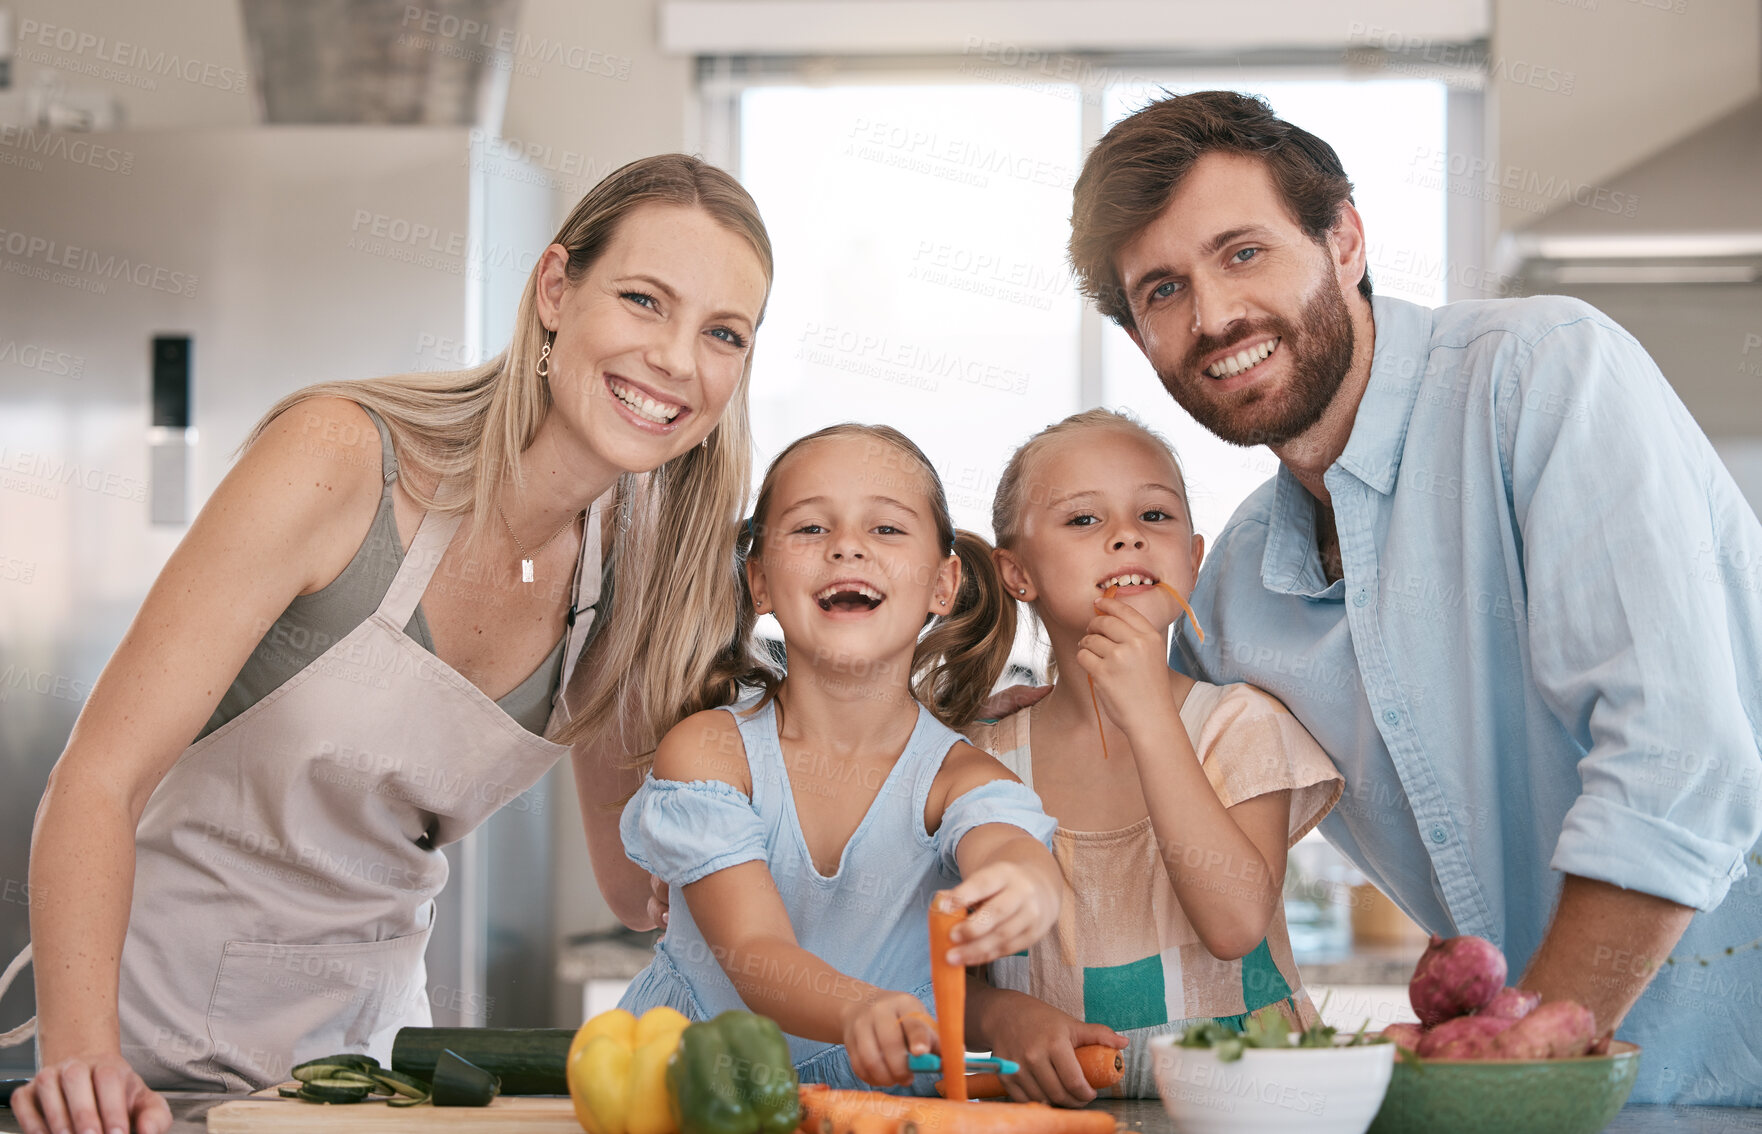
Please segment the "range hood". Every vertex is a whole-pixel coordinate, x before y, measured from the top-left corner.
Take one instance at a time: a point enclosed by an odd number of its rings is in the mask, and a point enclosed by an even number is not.
[[[1548,291],[1583,284],[1741,284],[1762,281],[1762,98],[1758,98],[1614,177],[1604,180],[1591,200],[1566,205],[1502,239],[1499,259],[1503,270],[1522,279],[1525,292]]]
[[[369,124],[478,126],[491,133],[499,130],[511,72],[517,64],[519,0],[424,0],[419,4],[366,0],[240,0],[251,67],[266,124]]]

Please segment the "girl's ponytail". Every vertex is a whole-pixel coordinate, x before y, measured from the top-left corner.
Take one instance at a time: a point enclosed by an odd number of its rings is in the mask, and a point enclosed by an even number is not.
[[[913,695],[946,725],[957,730],[971,724],[1008,662],[1015,639],[1016,605],[997,570],[988,541],[973,532],[956,529],[953,551],[961,563],[961,582],[947,615],[939,618],[919,642],[912,657]]]

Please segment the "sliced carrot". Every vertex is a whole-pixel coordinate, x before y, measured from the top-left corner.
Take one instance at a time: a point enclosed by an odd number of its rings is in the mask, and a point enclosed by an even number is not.
[[[1093,1044],[1076,1047],[1075,1053],[1088,1085],[1099,1090],[1114,1086],[1123,1076],[1123,1056],[1120,1050],[1107,1045]],[[989,1073],[967,1075],[967,1094],[969,1099],[989,1099],[1008,1097],[1000,1075]],[[945,1094],[945,1080],[939,1080],[935,1086],[939,1094]]]
[[[939,892],[932,897],[928,918],[928,936],[941,1063],[945,1076],[955,1085],[950,1098],[965,1101],[965,1023],[966,976],[964,967],[947,963],[946,955],[953,948],[952,929],[968,917],[967,910],[948,896],[947,892]]]

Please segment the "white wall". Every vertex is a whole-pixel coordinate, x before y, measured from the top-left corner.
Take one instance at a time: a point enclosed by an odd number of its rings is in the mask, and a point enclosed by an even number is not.
[[[1489,68],[1496,73],[1488,88],[1496,162],[1518,178],[1559,176],[1593,186],[1757,96],[1762,55],[1762,5],[1753,0],[1495,0]],[[1557,203],[1533,194],[1500,208],[1497,223],[1508,230],[1536,218],[1530,207]]]

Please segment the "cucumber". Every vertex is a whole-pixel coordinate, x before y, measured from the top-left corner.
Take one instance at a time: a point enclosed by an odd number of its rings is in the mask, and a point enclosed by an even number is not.
[[[302,1075],[302,1071],[318,1067],[339,1067],[357,1071],[369,1071],[378,1069],[380,1065],[376,1058],[366,1054],[344,1053],[308,1061],[294,1067],[290,1077],[308,1082],[308,1076]]]
[[[501,1081],[501,1093],[509,1095],[569,1094],[566,1070],[568,1051],[576,1031],[569,1029],[406,1028],[400,1029],[393,1043],[391,1066],[397,1071],[424,1081],[432,1080],[441,1051],[449,1050]]]
[[[476,1066],[450,1050],[443,1050],[438,1057],[432,1082],[431,1100],[435,1106],[481,1107],[489,1105],[499,1093],[500,1083],[494,1075]]]
[[[372,1077],[383,1091],[410,1099],[425,1100],[431,1092],[429,1084],[395,1071],[381,1069],[372,1072]]]
[[[329,1058],[319,1061],[315,1061],[295,1067],[290,1073],[292,1078],[302,1082],[310,1082],[320,1079],[339,1077],[358,1077],[361,1081],[371,1083],[371,1079],[367,1078],[367,1073],[350,1064],[336,1062]]]
[[[298,1091],[298,1097],[307,1101],[331,1103],[357,1103],[365,1100],[369,1093],[369,1087],[355,1082],[332,1079],[320,1079],[306,1082]]]
[[[285,1098],[296,1098],[300,1096],[300,1092],[298,1088],[280,1087],[278,1091],[279,1096]]]

